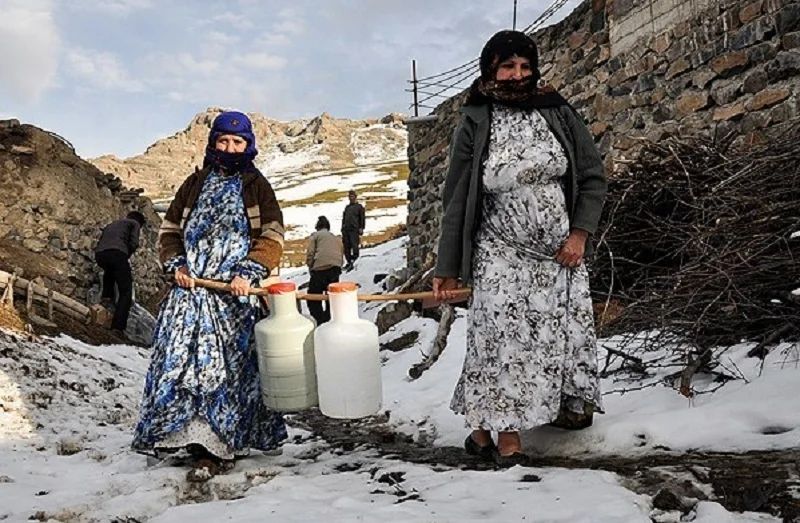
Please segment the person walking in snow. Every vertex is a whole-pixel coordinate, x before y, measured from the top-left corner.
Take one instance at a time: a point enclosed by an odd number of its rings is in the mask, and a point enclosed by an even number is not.
[[[344,210],[342,222],[342,235],[346,261],[345,271],[349,271],[354,268],[354,264],[359,256],[360,240],[365,228],[365,210],[363,206],[357,202],[357,194],[353,189],[348,192],[349,203]]]
[[[450,408],[465,417],[467,427],[473,430],[464,442],[467,452],[507,465],[527,462],[518,432],[550,423],[565,428],[582,428],[591,424],[593,412],[602,412],[596,353],[596,342],[586,260],[591,254],[591,236],[597,228],[607,187],[601,158],[583,121],[557,92],[539,86],[538,53],[533,39],[521,32],[501,31],[488,40],[480,56],[480,77],[473,82],[451,145],[450,165],[443,194],[444,213],[433,287],[437,300],[452,300],[454,289],[470,282],[473,290],[470,304],[466,355]],[[499,433],[495,445],[492,432]]]
[[[175,284],[161,308],[154,333],[152,360],[146,379],[139,419],[132,446],[142,453],[169,452],[185,449],[196,458],[195,466],[213,472],[232,467],[233,459],[247,454],[250,449],[266,451],[276,448],[288,436],[282,415],[267,409],[262,401],[253,330],[260,313],[257,298],[247,293],[278,266],[282,254],[284,230],[282,213],[271,185],[252,163],[258,153],[251,123],[247,116],[238,112],[224,112],[214,119],[208,139],[203,166],[185,180],[168,209],[159,234],[160,258],[167,272],[174,275]],[[231,293],[194,287],[194,277],[230,282]]]
[[[111,326],[112,331],[120,336],[124,335],[133,301],[133,277],[129,259],[139,247],[140,230],[146,223],[144,215],[139,211],[130,211],[126,217],[110,223],[103,230],[94,251],[97,264],[103,269],[102,294],[102,304],[109,308],[114,308]],[[115,286],[118,294],[118,298],[115,303]]]
[[[342,241],[330,231],[330,222],[325,216],[320,216],[315,226],[316,232],[309,237],[307,244],[306,261],[310,274],[310,279],[308,290],[309,294],[324,294],[329,284],[338,282],[340,277],[343,263],[343,248]],[[319,326],[331,319],[330,310],[326,302],[307,301],[309,312]]]

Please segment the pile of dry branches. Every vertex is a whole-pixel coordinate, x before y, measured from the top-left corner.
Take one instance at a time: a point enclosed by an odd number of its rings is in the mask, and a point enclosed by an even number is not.
[[[746,341],[760,341],[759,351],[781,339],[800,338],[800,297],[791,293],[800,287],[800,133],[800,122],[795,122],[789,130],[757,149],[732,149],[703,138],[673,138],[644,146],[637,160],[611,180],[591,278],[595,300],[622,305],[620,316],[600,329],[603,336],[652,330],[662,333],[661,342],[671,344],[678,340],[700,353]]]

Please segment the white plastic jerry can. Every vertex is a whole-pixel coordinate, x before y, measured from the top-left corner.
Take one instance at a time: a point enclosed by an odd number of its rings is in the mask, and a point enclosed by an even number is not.
[[[308,409],[317,405],[318,401],[314,356],[314,322],[299,313],[296,303],[296,285],[289,281],[268,286],[270,313],[269,317],[257,323],[255,327],[262,395],[265,405],[270,409],[282,412],[293,412]]]
[[[382,402],[382,383],[377,326],[358,317],[357,288],[354,283],[341,282],[328,285],[331,320],[316,329],[314,337],[315,355],[320,411],[328,417],[342,419],[355,419],[377,414]]]

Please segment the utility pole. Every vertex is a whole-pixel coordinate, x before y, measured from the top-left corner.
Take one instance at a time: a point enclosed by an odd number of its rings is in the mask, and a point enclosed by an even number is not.
[[[416,60],[412,60],[412,78],[413,94],[414,112],[414,116],[417,117],[419,116],[418,112],[418,83],[416,71]]]
[[[514,0],[513,15],[513,20],[512,29],[516,31],[517,11],[517,0]]]

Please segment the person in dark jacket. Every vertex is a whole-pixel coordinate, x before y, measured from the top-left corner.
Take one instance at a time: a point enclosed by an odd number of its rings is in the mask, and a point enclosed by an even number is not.
[[[310,272],[310,280],[308,290],[309,294],[323,294],[327,289],[329,284],[338,282],[341,274],[343,255],[343,248],[341,239],[331,233],[329,220],[324,216],[320,216],[315,226],[316,230],[309,238],[307,243],[306,262]],[[331,319],[330,308],[322,302],[314,301],[307,301],[309,312],[319,326]]]
[[[126,217],[112,222],[105,227],[95,248],[95,259],[98,265],[103,269],[102,300],[103,304],[108,307],[115,305],[111,327],[117,334],[121,335],[126,327],[132,303],[133,291],[133,278],[129,259],[139,247],[140,228],[146,224],[144,215],[138,211],[130,211]],[[115,285],[118,293],[118,300],[114,304]]]
[[[342,236],[346,261],[345,271],[353,270],[355,261],[359,258],[360,237],[363,235],[365,227],[365,211],[363,206],[357,202],[357,195],[354,190],[350,190],[348,195],[350,203],[346,207],[343,214],[342,227]]]
[[[464,416],[466,426],[473,431],[465,440],[466,451],[505,465],[527,463],[518,432],[547,424],[574,429],[591,425],[593,412],[602,412],[597,362],[597,351],[586,259],[591,253],[591,236],[598,226],[606,189],[602,161],[585,123],[557,92],[541,86],[536,44],[526,33],[503,30],[488,41],[480,56],[481,76],[472,85],[451,145],[450,164],[443,194],[444,213],[432,290],[439,300],[451,300],[455,288],[471,282],[472,290],[466,351],[462,374],[455,389],[450,409]],[[491,437],[497,432],[497,445]]]

